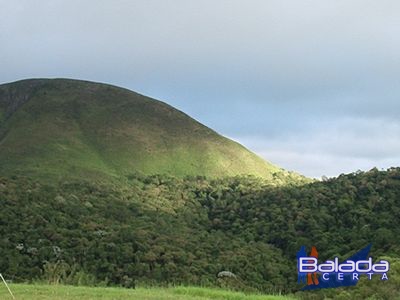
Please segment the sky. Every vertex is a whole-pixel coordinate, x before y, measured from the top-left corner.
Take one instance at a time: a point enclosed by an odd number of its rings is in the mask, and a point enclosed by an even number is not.
[[[376,167],[380,169],[400,165],[400,2],[396,0],[311,0],[204,0],[200,1],[188,0],[107,0],[44,0],[40,1],[0,0],[0,84],[27,78],[75,78],[115,84],[164,101],[181,110],[220,133],[239,142],[262,157],[282,167],[311,177],[332,176]]]

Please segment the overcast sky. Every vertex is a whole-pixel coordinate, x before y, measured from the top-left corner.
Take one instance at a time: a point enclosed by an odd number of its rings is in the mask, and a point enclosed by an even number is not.
[[[287,169],[318,178],[324,175],[331,176],[378,167],[400,166],[400,1],[374,0],[319,0],[201,1],[180,0],[104,1],[44,0],[40,1],[0,0],[0,83],[35,77],[64,77],[106,82],[125,87],[169,103],[222,134],[239,142],[268,160]]]

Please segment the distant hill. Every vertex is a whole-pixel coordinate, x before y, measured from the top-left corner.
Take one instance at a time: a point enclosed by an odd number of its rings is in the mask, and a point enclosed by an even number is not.
[[[179,177],[190,175],[214,177],[241,175],[254,175],[269,179],[274,177],[297,176],[267,162],[237,143],[220,135],[182,112],[164,103],[125,89],[105,84],[66,79],[31,79],[0,85],[0,174],[31,174],[57,177],[70,176],[78,177],[87,176],[116,176],[138,173],[146,175],[157,174],[168,174]]]
[[[337,256],[341,261],[372,242],[371,256],[376,260],[383,258],[390,262],[389,281],[361,278],[357,286],[346,289],[331,289],[296,294],[303,299],[400,299],[400,194],[400,168],[353,173],[320,181],[313,181],[270,164],[238,144],[222,136],[168,105],[124,89],[102,84],[62,79],[38,79],[0,85],[0,249],[0,272],[14,282],[30,280],[55,283],[133,287],[137,285],[195,285],[221,287],[249,292],[290,293],[300,290],[302,285],[297,284],[296,253],[303,244],[308,250],[313,244],[318,249],[319,259],[326,260]],[[223,270],[235,274],[235,278],[222,278],[218,276]]]

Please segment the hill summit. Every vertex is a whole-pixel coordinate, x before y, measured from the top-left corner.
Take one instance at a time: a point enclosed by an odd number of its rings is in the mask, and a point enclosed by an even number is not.
[[[126,89],[99,83],[67,79],[31,79],[0,85],[0,174],[39,174],[62,176],[84,176],[103,175],[120,176],[132,173],[153,174],[168,174],[179,177],[197,175],[212,177],[218,177],[240,175],[254,175],[267,178],[289,173],[265,161],[239,144],[222,136],[178,110],[163,102],[147,97]]]

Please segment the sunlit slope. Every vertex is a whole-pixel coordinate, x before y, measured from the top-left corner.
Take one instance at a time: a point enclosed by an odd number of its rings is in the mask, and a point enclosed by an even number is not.
[[[220,135],[176,109],[164,103],[122,88],[104,84],[66,79],[33,79],[0,85],[0,174],[22,173],[63,176],[124,175],[137,172],[145,174],[170,174],[175,176],[202,175],[213,177],[248,174],[271,178],[276,174],[288,174],[285,171],[263,160],[239,144]]]

